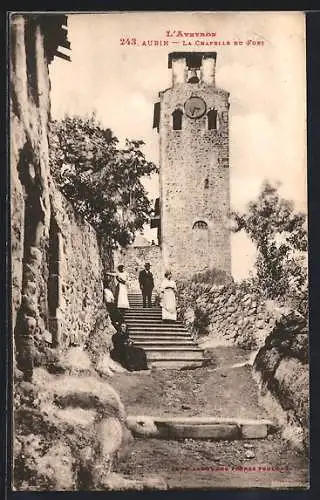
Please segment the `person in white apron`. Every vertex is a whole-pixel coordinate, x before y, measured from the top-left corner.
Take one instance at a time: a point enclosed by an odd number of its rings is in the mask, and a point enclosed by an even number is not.
[[[128,297],[127,285],[128,277],[127,273],[124,270],[124,265],[119,265],[117,269],[116,278],[117,283],[115,295],[115,303],[121,314],[123,320],[125,310],[130,308]]]
[[[172,276],[170,271],[165,272],[165,278],[161,285],[161,296],[162,318],[163,321],[177,321],[176,298],[176,290],[177,292],[176,283],[172,280]]]

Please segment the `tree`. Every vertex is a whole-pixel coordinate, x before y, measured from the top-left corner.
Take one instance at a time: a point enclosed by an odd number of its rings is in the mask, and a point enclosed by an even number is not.
[[[129,244],[133,241],[135,232],[142,229],[145,222],[149,219],[152,209],[141,180],[145,176],[149,176],[158,169],[152,162],[147,161],[141,148],[144,144],[141,140],[134,141],[126,140],[124,149],[118,148],[119,141],[112,133],[110,129],[104,129],[93,114],[88,118],[66,116],[63,120],[52,122],[50,137],[50,166],[53,177],[62,192],[72,204],[76,211],[95,228],[98,234],[104,237],[111,247],[115,248],[118,244],[122,246]]]
[[[234,212],[233,216],[235,223],[234,232],[244,230],[255,244],[257,249],[256,268],[256,282],[261,291],[269,298],[283,297],[290,291],[298,292],[307,284],[307,245],[306,214],[295,212],[293,203],[280,197],[277,187],[265,182],[257,199],[249,203],[247,212],[243,214]]]

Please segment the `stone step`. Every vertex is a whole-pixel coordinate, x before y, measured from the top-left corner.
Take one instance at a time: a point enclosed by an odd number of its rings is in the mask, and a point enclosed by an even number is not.
[[[202,350],[195,347],[187,347],[156,347],[144,348],[148,361],[157,360],[165,360],[176,359],[199,360],[203,360],[204,354]]]
[[[160,324],[169,325],[169,323],[165,323],[161,318],[161,317],[138,318],[129,317],[125,316],[125,319],[127,323],[134,324],[140,323],[143,325],[147,325],[151,321],[152,324]],[[181,323],[175,323],[183,326],[185,326]]]
[[[187,332],[187,329],[181,324],[176,324],[172,325],[160,322],[156,323],[132,323],[129,321],[126,322],[130,330],[135,330],[139,329],[151,331],[156,331],[160,330],[167,331],[182,331]]]
[[[143,305],[143,301],[142,299],[138,299],[130,297],[128,297],[129,303],[132,304],[130,303],[134,304],[138,304],[142,306]],[[156,305],[155,299],[153,297],[151,302],[152,306]],[[159,302],[157,305],[159,306]]]
[[[150,334],[151,336],[154,334],[163,334],[170,333],[174,334],[178,333],[182,334],[186,336],[188,335],[188,332],[182,328],[178,329],[179,328],[173,329],[167,329],[159,327],[154,328],[148,327],[133,327],[129,324],[128,327],[129,334],[135,333],[144,334]]]
[[[130,337],[146,337],[155,338],[157,339],[162,337],[168,339],[173,338],[181,338],[190,339],[192,338],[191,334],[185,331],[180,331],[176,330],[176,331],[154,330],[153,331],[147,330],[138,330],[140,329],[131,330],[129,327],[129,333]]]
[[[134,300],[138,300],[142,301],[142,296],[141,292],[140,294],[132,294],[128,293],[128,298]],[[154,297],[152,297],[154,300],[155,295],[153,292],[152,296]]]
[[[131,315],[126,314],[125,317],[126,320],[135,321],[140,321],[138,320],[144,321],[148,321],[152,320],[157,321],[161,323],[163,322],[161,314],[150,314],[142,315],[144,314],[139,315],[129,314]]]
[[[156,313],[161,314],[162,310],[162,309],[157,307],[145,308],[141,306],[133,307],[131,306],[130,308],[126,310],[126,313],[130,313],[134,312],[136,314],[142,313],[140,314]]]
[[[125,313],[126,318],[127,317],[139,317],[144,318],[153,317],[157,317],[162,319],[162,315],[161,311],[158,311],[150,309],[144,309],[141,311],[134,311],[132,308]]]
[[[197,345],[191,340],[152,340],[150,339],[138,340],[134,339],[134,345],[138,347],[141,347],[149,350],[150,347],[155,347],[161,349],[164,347],[168,347],[169,346],[174,349],[176,347],[193,347]]]
[[[142,294],[140,293],[130,293],[129,291],[128,296],[128,298],[136,299],[138,300],[142,300]]]
[[[142,328],[147,327],[151,327],[162,326],[163,323],[160,321],[153,320],[149,321],[142,321],[144,322],[128,320],[127,319],[126,323],[129,327],[134,328],[138,327],[136,326],[141,326]],[[185,329],[183,325],[180,325],[181,328]]]
[[[193,339],[191,338],[193,337],[180,334],[166,334],[168,335],[156,334],[151,335],[138,333],[136,334],[131,334],[130,332],[130,338],[135,341],[139,341],[142,340],[159,342],[164,341],[172,342],[177,341],[189,341]]]
[[[183,329],[169,330],[158,328],[151,329],[145,328],[139,328],[135,327],[133,328],[129,325],[128,327],[129,335],[148,335],[152,337],[153,335],[168,336],[168,337],[173,336],[184,336],[190,338],[193,336],[187,331]]]
[[[136,346],[144,348],[150,368],[163,369],[176,369],[201,367],[205,361],[204,352],[193,339],[183,323],[179,322],[166,323],[162,319],[162,309],[157,304],[150,308],[144,308],[141,294],[137,293],[130,293],[128,297],[131,308],[125,311],[125,320],[128,326],[129,334]]]
[[[161,321],[162,321],[162,317],[161,313],[136,313],[138,314],[132,313],[126,313],[125,316],[126,318],[133,319],[139,319],[144,320],[155,319]]]
[[[181,417],[169,416],[165,417],[147,416],[144,415],[140,416],[127,416],[127,425],[135,437],[170,439],[178,440],[183,439],[237,440],[240,439],[265,439],[267,435],[275,432],[277,427],[274,422],[265,419],[257,420],[232,418],[200,417]]]
[[[136,307],[129,307],[129,309],[125,310],[129,312],[129,311],[133,310],[136,312],[147,312],[147,311],[151,312],[155,311],[157,312],[161,312],[162,310],[163,309],[159,306],[146,307],[144,308],[142,304],[137,304]]]
[[[128,296],[142,297],[140,296],[142,295],[140,291],[139,292],[133,291],[129,292],[131,291],[128,291]]]
[[[156,318],[152,317],[148,318],[143,318],[145,317],[140,318],[136,317],[131,317],[133,318],[127,318],[127,322],[129,325],[129,322],[133,325],[137,324],[146,325],[152,324],[150,325],[157,324],[165,324],[167,323],[162,323],[162,319],[160,318]],[[182,323],[175,323],[183,326]]]
[[[138,306],[142,308],[143,308],[143,303],[142,299],[141,301],[135,300],[131,300],[133,299],[128,298],[130,306]],[[154,307],[158,307],[160,306],[156,306],[154,302],[152,302],[152,306],[151,308]],[[148,308],[150,309],[150,307],[145,307],[147,310]]]
[[[162,311],[161,309],[151,308],[141,308],[133,309],[135,308],[131,308],[127,310],[126,309],[125,315],[138,316],[143,316],[143,317],[152,315],[156,315],[160,317],[162,316]]]
[[[131,308],[126,311],[125,314],[128,315],[141,315],[145,316],[154,315],[162,316],[162,311],[161,309],[151,308],[146,308],[140,307],[142,308],[136,308],[136,309],[131,307]]]
[[[167,332],[159,330],[159,331],[138,330],[132,331],[129,328],[129,336],[134,339],[134,338],[143,336],[147,337],[151,339],[157,340],[162,337],[168,339],[166,340],[175,339],[184,339],[188,340],[192,339],[192,336],[187,334],[187,333],[182,331],[180,332]]]
[[[167,323],[162,321],[158,321],[157,323],[139,322],[132,321],[128,318],[127,323],[127,324],[134,328],[140,327],[143,328],[147,327],[153,329],[161,328],[164,329],[182,329],[186,331],[187,331],[186,327],[181,323],[176,323],[178,322],[172,323]]]
[[[174,332],[188,333],[188,331],[182,326],[177,326],[174,328],[169,328],[160,324],[161,325],[132,325],[129,323],[127,323],[129,330],[129,332],[151,332],[149,333],[156,332],[169,332],[176,333]]]
[[[186,358],[182,359],[173,357],[171,359],[151,360],[148,364],[150,368],[155,369],[170,369],[177,370],[187,368],[197,368],[202,366],[205,360],[205,358],[197,360],[193,358],[188,359]]]

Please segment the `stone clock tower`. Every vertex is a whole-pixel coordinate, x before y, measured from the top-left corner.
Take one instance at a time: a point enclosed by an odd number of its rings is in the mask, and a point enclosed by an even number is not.
[[[154,127],[158,128],[160,148],[160,204],[159,231],[164,267],[171,269],[175,277],[189,277],[194,273],[213,268],[220,268],[231,274],[230,232],[228,219],[229,209],[229,93],[215,86],[216,52],[173,52],[168,55],[168,65],[172,73],[172,86],[159,93],[160,101],[155,104],[154,117]]]

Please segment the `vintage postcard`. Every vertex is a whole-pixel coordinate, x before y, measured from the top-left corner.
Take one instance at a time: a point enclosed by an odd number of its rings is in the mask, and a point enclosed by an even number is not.
[[[17,12],[9,14],[12,319],[13,329],[13,489],[21,491],[136,490],[208,490],[235,488],[306,489],[309,485],[309,397],[308,328],[306,102],[305,14],[301,12],[107,12],[103,13]]]

